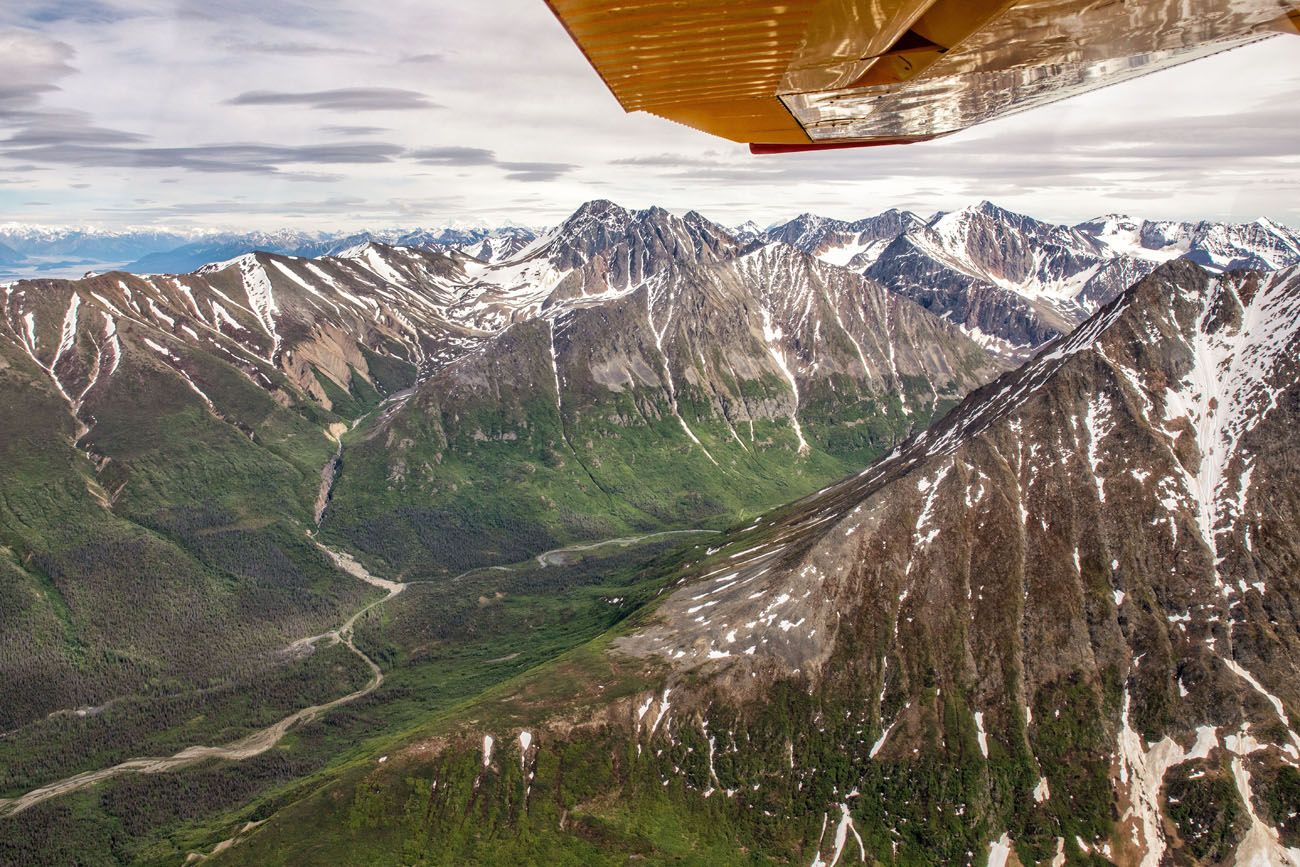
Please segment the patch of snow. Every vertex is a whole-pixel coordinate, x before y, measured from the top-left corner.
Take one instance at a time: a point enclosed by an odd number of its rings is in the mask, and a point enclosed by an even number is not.
[[[1243,758],[1247,755],[1264,747],[1243,730],[1241,734],[1225,736],[1224,746],[1232,755],[1231,768],[1238,792],[1246,807],[1250,823],[1250,828],[1238,846],[1234,863],[1240,867],[1297,867],[1300,863],[1300,849],[1286,847],[1280,842],[1277,830],[1264,822],[1255,811],[1250,772],[1246,769]]]
[[[276,329],[275,316],[279,311],[274,295],[271,280],[253,253],[237,258],[244,288],[249,302],[249,307],[273,342],[272,359],[278,354],[281,344],[281,337]]]
[[[652,299],[654,285],[646,286],[646,307],[647,323],[651,330],[660,356],[665,377],[665,385],[669,398],[670,410],[690,440],[701,449],[710,462],[719,467],[718,463],[690,428],[679,412],[675,385],[670,368],[668,358],[663,347],[665,334],[673,316],[674,311],[670,300],[668,312],[660,328],[655,325]]]
[[[81,302],[80,296],[74,292],[72,296],[62,324],[60,341],[50,365],[51,373],[61,357],[72,348],[75,340],[78,317],[78,312]]]
[[[1224,658],[1223,662],[1233,673],[1244,680],[1258,693],[1270,702],[1278,716],[1288,731],[1293,745],[1300,747],[1300,739],[1292,728],[1291,722],[1280,699],[1264,688],[1262,684],[1250,673],[1234,660]]]
[[[1050,798],[1050,788],[1046,777],[1041,777],[1033,792],[1034,801],[1041,804]]]
[[[649,735],[653,735],[669,709],[670,705],[668,698],[671,691],[670,688],[665,688],[662,693],[659,711],[649,731]]]
[[[852,832],[857,843],[861,862],[865,863],[866,857],[864,844],[854,825],[849,809],[846,802],[839,804],[841,811],[841,817],[835,833],[831,857],[829,861],[824,861],[821,857],[820,850],[815,856],[810,867],[836,867],[844,851],[849,832]]]
[[[763,335],[769,353],[792,389],[794,400],[794,409],[789,416],[799,444],[798,449],[799,454],[807,454],[811,450],[804,436],[798,417],[800,398],[797,381],[787,362],[784,352],[778,342],[783,336],[782,328],[772,326],[771,312],[765,307],[760,309],[763,319]]]
[[[977,730],[977,739],[983,757],[987,759],[989,755],[988,749],[987,736],[983,724],[983,711],[978,711],[973,714]]]
[[[994,841],[990,845],[988,860],[988,867],[1005,867],[1013,849],[1012,843],[1008,833],[1003,833],[998,840]]]
[[[1124,690],[1119,741],[1120,781],[1128,786],[1129,806],[1122,820],[1133,819],[1136,823],[1134,843],[1140,842],[1144,848],[1140,867],[1158,867],[1167,848],[1159,799],[1165,775],[1169,768],[1186,760],[1188,756],[1178,744],[1167,735],[1160,741],[1149,748],[1130,723],[1131,696],[1126,685]],[[1202,745],[1199,730],[1197,745]],[[1141,841],[1135,839],[1140,831]]]

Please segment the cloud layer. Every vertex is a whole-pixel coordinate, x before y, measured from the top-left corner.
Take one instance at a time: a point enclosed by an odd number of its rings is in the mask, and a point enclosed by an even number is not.
[[[259,90],[244,92],[226,101],[227,105],[288,106],[300,106],[318,110],[339,111],[397,111],[430,109],[443,107],[430,101],[424,93],[396,88],[372,87],[352,87],[310,92],[290,92]]]
[[[541,224],[559,219],[586,198],[611,197],[632,206],[694,207],[721,221],[773,221],[806,209],[851,218],[895,205],[928,212],[984,198],[1069,221],[1118,210],[1159,217],[1300,220],[1300,121],[1289,108],[1300,94],[1300,60],[1284,39],[1267,42],[922,145],[754,158],[742,148],[647,115],[624,115],[541,0],[498,0],[487,9],[448,0],[406,0],[360,5],[342,0],[171,0],[8,0],[0,12],[0,206],[8,218],[50,223],[184,222],[250,228],[287,224],[340,227],[396,223],[510,219]]]

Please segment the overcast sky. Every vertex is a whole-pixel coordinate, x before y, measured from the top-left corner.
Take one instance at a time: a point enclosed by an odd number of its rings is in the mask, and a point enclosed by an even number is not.
[[[853,219],[896,205],[927,213],[987,199],[1040,217],[1068,221],[1116,211],[1157,218],[1274,219],[1300,226],[1300,41],[1282,37],[922,145],[757,158],[743,148],[646,115],[625,115],[540,0],[370,0],[1,0],[0,5],[0,222],[339,229],[455,223],[552,224],[589,198],[609,198],[631,207],[694,208],[721,222],[771,222],[806,210]]]

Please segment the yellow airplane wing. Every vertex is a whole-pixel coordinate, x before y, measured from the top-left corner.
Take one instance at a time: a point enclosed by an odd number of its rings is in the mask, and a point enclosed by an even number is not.
[[[546,0],[625,111],[646,111],[732,141],[748,143],[756,153],[922,141],[946,135],[979,123],[1300,28],[1300,0],[823,0]]]

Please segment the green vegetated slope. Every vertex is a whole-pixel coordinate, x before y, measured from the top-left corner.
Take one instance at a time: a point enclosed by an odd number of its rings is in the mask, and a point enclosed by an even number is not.
[[[298,706],[304,695],[327,696],[356,676],[315,678],[295,669],[278,653],[292,641],[333,625],[374,591],[334,569],[305,536],[321,468],[335,449],[320,427],[281,405],[227,363],[200,352],[185,352],[187,374],[213,403],[213,408],[142,343],[144,337],[124,326],[117,336],[122,350],[110,379],[97,385],[75,416],[46,371],[7,343],[0,350],[0,388],[7,411],[0,416],[0,567],[6,574],[0,629],[8,649],[3,662],[6,700],[0,710],[0,727],[14,732],[0,742],[0,791],[14,794],[55,778],[138,754],[244,731],[256,718],[245,705],[256,699],[260,715]],[[293,679],[320,681],[305,692]]]
[[[819,487],[854,466],[850,457],[833,455],[820,448],[802,456],[788,419],[757,419],[738,443],[691,388],[677,395],[678,407],[698,445],[672,414],[662,388],[611,392],[565,380],[562,401],[557,401],[554,374],[549,366],[548,322],[519,325],[494,344],[494,356],[464,361],[457,369],[481,362],[487,380],[445,388],[443,376],[426,385],[390,419],[362,427],[349,441],[323,532],[372,556],[387,570],[413,579],[448,574],[483,564],[514,562],[538,550],[576,540],[605,538],[677,527],[722,526]],[[783,393],[771,378],[747,385],[759,399]]]
[[[815,840],[830,848],[841,815],[832,808],[826,832],[821,831],[828,805],[849,798],[870,863],[966,863],[966,851],[984,853],[992,829],[1023,826],[1010,807],[1038,781],[1026,755],[981,757],[968,707],[930,685],[917,729],[924,758],[868,756],[880,731],[862,720],[861,709],[879,698],[871,683],[839,676],[810,690],[808,681],[798,676],[764,680],[762,694],[737,701],[744,688],[687,686],[681,699],[660,700],[664,669],[610,651],[613,640],[639,621],[640,617],[445,714],[435,715],[379,762],[375,755],[323,777],[318,789],[304,787],[294,801],[215,860],[224,864],[624,864],[630,857],[647,863],[750,864],[811,862]],[[828,665],[846,668],[857,649],[846,647]],[[1077,718],[1091,721],[1097,709],[1080,704]],[[846,854],[859,861],[856,839],[850,834]],[[669,569],[655,582],[662,586],[680,574]],[[712,562],[721,562],[740,548],[733,543]],[[484,733],[493,736],[490,758],[484,759]]]
[[[547,566],[532,560],[509,567],[482,569],[453,581],[414,584],[357,623],[357,646],[384,667],[385,683],[369,696],[295,729],[271,751],[242,762],[210,762],[180,772],[120,777],[5,818],[0,841],[0,863],[47,864],[176,864],[192,852],[207,852],[251,822],[259,822],[351,768],[374,766],[376,759],[436,718],[609,630],[652,599],[688,552],[702,548],[674,536],[547,557]]]

